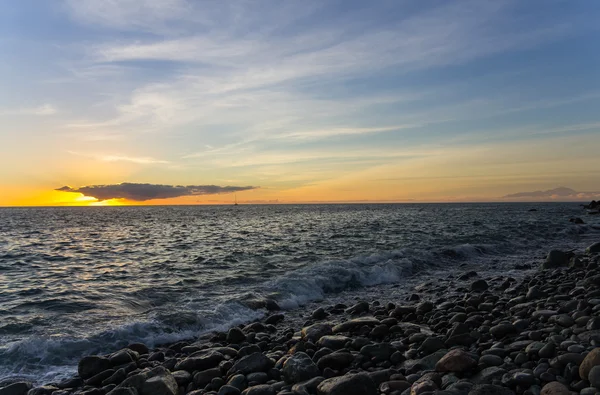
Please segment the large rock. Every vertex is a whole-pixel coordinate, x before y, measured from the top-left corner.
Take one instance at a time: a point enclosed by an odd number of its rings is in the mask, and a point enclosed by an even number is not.
[[[320,375],[320,372],[317,366],[307,354],[303,352],[297,352],[288,358],[283,365],[282,372],[283,376],[288,383],[294,384],[309,380]]]
[[[346,343],[351,339],[347,337],[339,335],[328,335],[320,338],[317,344],[321,348],[325,347],[330,349],[337,350],[345,347]]]
[[[597,389],[600,389],[600,366],[594,366],[590,371],[587,377],[587,378],[591,385]]]
[[[333,327],[332,331],[336,334],[344,332],[348,332],[360,327],[365,326],[370,326],[372,327],[380,324],[379,320],[373,317],[361,317],[344,322]]]
[[[32,384],[28,382],[17,382],[1,388],[0,389],[0,395],[26,395],[28,391],[32,389]]]
[[[596,254],[600,253],[600,242],[597,242],[593,244],[586,248],[586,252],[590,254]]]
[[[142,395],[178,395],[179,391],[178,385],[174,377],[170,373],[166,373],[161,375],[149,378],[143,385],[142,390]]]
[[[516,332],[516,328],[510,323],[501,323],[492,327],[491,327],[489,332],[497,339],[500,339],[509,334],[514,333]]]
[[[325,380],[317,387],[317,395],[378,395],[378,391],[375,384],[366,373],[360,373],[356,374],[349,374],[342,376],[332,378]]]
[[[570,259],[570,255],[562,251],[558,250],[551,250],[548,254],[545,261],[542,265],[542,269],[552,269],[562,267],[567,267]]]
[[[204,355],[195,356],[186,358],[179,362],[175,366],[175,370],[185,370],[189,372],[200,371],[216,367],[224,358],[223,354],[216,352],[211,352]]]
[[[380,343],[376,344],[371,344],[363,346],[360,350],[360,353],[370,358],[374,358],[377,362],[388,360],[390,357],[396,350],[390,343]]]
[[[470,379],[475,384],[491,384],[495,380],[499,380],[508,372],[504,369],[496,366],[491,366],[493,367],[488,367],[480,371]]]
[[[485,280],[481,279],[474,281],[471,285],[471,290],[477,292],[482,292],[488,289],[488,284]]]
[[[270,385],[262,384],[264,385],[259,385],[248,388],[242,392],[242,395],[275,395],[276,393],[274,388]]]
[[[600,348],[596,348],[589,352],[588,354],[581,363],[579,367],[579,372],[580,378],[584,379],[584,380],[588,378],[588,374],[593,367],[600,365]]]
[[[240,328],[234,327],[228,331],[228,333],[226,338],[226,342],[235,344],[244,342],[246,340],[246,336]]]
[[[467,371],[477,366],[477,361],[468,353],[461,349],[453,349],[444,355],[437,363],[435,367],[437,372],[462,372]]]
[[[213,368],[207,369],[202,371],[195,374],[193,378],[194,383],[197,387],[202,388],[211,382],[214,378],[221,377],[221,372],[219,368]]]
[[[336,370],[341,370],[347,367],[352,363],[354,359],[353,355],[348,352],[343,352],[339,351],[341,352],[336,352],[322,356],[317,362],[318,368],[322,370],[326,368],[330,368]]]
[[[128,363],[135,362],[139,359],[139,353],[129,349],[123,349],[116,352],[109,356],[109,360],[114,366],[123,365]]]
[[[328,323],[319,323],[303,328],[301,332],[302,338],[311,342],[316,343],[321,337],[332,334],[332,325]]]
[[[237,373],[246,375],[250,373],[257,372],[266,372],[275,365],[272,360],[261,353],[258,352],[244,357],[237,361],[229,371],[227,375],[237,374]]]
[[[516,395],[513,391],[508,388],[502,386],[487,384],[483,384],[481,385],[476,385],[469,391],[468,395]]]
[[[109,359],[104,357],[98,356],[87,356],[80,360],[78,366],[78,370],[79,376],[84,379],[88,379],[98,374],[111,368],[112,364]]]
[[[570,392],[568,388],[563,384],[559,382],[555,381],[545,384],[541,391],[540,395],[570,395]]]

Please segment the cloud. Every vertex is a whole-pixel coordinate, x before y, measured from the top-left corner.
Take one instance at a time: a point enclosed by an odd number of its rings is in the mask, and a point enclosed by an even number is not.
[[[166,160],[157,159],[150,157],[137,157],[125,155],[117,155],[91,154],[81,153],[73,151],[66,151],[73,155],[85,157],[94,159],[106,162],[128,162],[138,164],[169,164],[170,162]]]
[[[76,188],[64,186],[55,190],[65,192],[79,193],[96,198],[101,201],[112,199],[124,199],[134,201],[145,201],[157,199],[166,199],[187,196],[210,195],[232,193],[240,191],[250,190],[258,188],[254,186],[227,186],[205,185],[195,185],[181,186],[143,183],[120,183],[122,184],[93,185]]]
[[[575,200],[588,199],[592,199],[600,197],[600,192],[578,192],[570,188],[562,187],[548,190],[542,190],[527,192],[521,192],[502,196],[506,199],[517,199],[521,198],[530,199],[542,199],[565,200],[571,199]]]
[[[53,106],[49,104],[45,104],[40,106],[31,108],[18,108],[14,109],[0,110],[0,115],[25,115],[42,116],[46,116],[58,114],[58,110]]]

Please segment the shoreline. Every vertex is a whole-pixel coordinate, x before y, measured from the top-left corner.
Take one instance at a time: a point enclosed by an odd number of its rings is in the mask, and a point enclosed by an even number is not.
[[[273,312],[266,318],[232,328],[227,332],[209,333],[197,339],[160,346],[152,350],[139,343],[109,355],[83,358],[79,364],[79,377],[34,388],[30,383],[20,382],[0,389],[1,395],[87,394],[91,395],[210,394],[226,395],[311,394],[341,395],[364,394],[420,395],[429,393],[482,395],[487,392],[530,395],[578,392],[587,395],[599,392],[590,382],[600,387],[600,367],[590,372],[592,366],[600,365],[600,319],[600,257],[597,253],[572,255],[552,251],[541,268],[522,271],[519,279],[496,273],[478,274],[470,269],[420,284],[408,284],[394,296],[393,285],[373,291],[385,297],[375,300],[348,300],[346,304],[314,302],[294,311]]]

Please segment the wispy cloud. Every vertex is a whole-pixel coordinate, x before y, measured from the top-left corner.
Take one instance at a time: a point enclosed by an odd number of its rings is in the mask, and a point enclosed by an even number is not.
[[[72,151],[66,151],[70,154],[94,159],[101,161],[110,162],[128,162],[138,164],[169,164],[170,162],[166,160],[163,160],[150,157],[139,157],[123,155],[113,154],[97,154],[83,153]]]
[[[57,114],[58,110],[53,105],[46,104],[36,107],[27,108],[5,109],[0,109],[0,116],[4,115],[9,116],[26,116],[30,115],[35,116],[48,116]]]

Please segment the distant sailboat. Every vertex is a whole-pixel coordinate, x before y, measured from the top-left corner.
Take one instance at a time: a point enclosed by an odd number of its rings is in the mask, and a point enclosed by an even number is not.
[[[234,200],[235,198],[234,202],[234,206],[238,206],[237,199],[237,195],[234,195]]]

